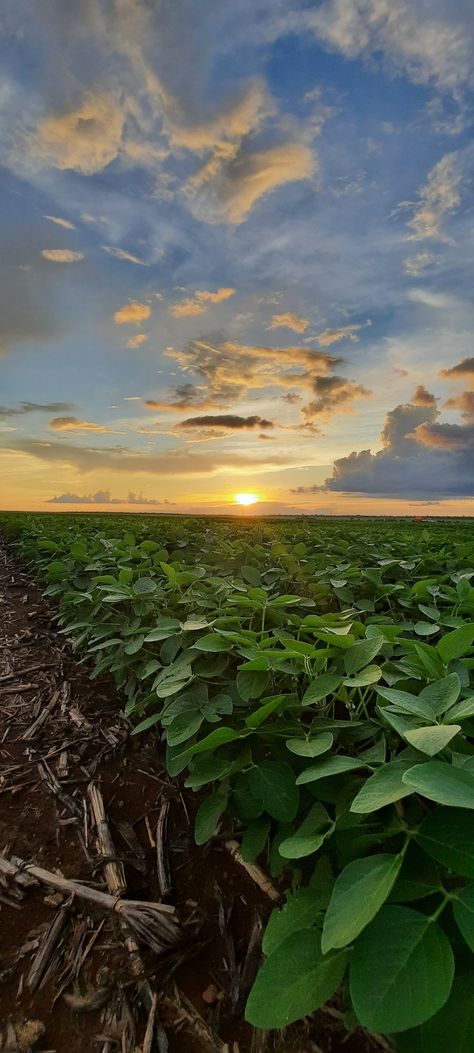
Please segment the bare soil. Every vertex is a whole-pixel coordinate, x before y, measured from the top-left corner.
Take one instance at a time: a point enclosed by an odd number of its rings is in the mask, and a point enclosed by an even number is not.
[[[140,947],[142,974],[139,978],[116,914],[100,910],[41,886],[20,894],[17,884],[0,879],[0,1052],[5,1053],[28,1051],[58,1053],[259,1053],[368,1053],[388,1047],[359,1031],[350,1036],[342,1030],[340,1009],[335,1005],[283,1033],[256,1033],[242,1020],[245,1001],[260,956],[246,957],[250,936],[259,921],[264,925],[273,904],[226,851],[224,835],[203,848],[194,846],[192,827],[197,797],[166,776],[157,735],[132,739],[115,686],[106,677],[95,681],[54,625],[53,612],[0,538],[0,851],[106,891],[87,790],[91,782],[101,789],[116,856],[124,864],[128,897],[144,901],[160,901],[155,835],[162,802],[170,802],[166,845],[173,884],[167,901],[176,908],[183,935],[178,946],[165,956]],[[35,988],[31,972],[49,929],[63,907],[65,923],[41,983]],[[149,1013],[143,1002],[143,979],[156,999],[156,1022],[146,1038]]]

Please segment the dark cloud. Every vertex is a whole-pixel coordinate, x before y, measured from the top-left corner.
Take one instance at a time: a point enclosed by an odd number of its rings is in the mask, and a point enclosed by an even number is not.
[[[7,419],[11,417],[24,415],[35,412],[56,413],[67,412],[75,408],[71,403],[65,402],[37,403],[26,401],[21,403],[18,407],[12,407],[0,406],[0,419]]]
[[[341,409],[347,411],[354,400],[370,396],[371,392],[362,385],[356,384],[344,377],[335,375],[328,376],[318,376],[313,379],[313,388],[316,398],[302,408],[302,413],[306,419],[316,416],[329,416]]]
[[[410,403],[414,405],[427,407],[432,406],[436,406],[436,399],[434,395],[428,391],[425,386],[420,384],[417,387],[413,395],[410,400]]]
[[[458,377],[463,378],[470,376],[474,377],[474,357],[469,357],[463,359],[456,365],[448,369],[444,369],[440,371],[440,377],[447,379],[456,378]]]
[[[112,497],[111,490],[105,490],[87,495],[80,495],[72,493],[66,493],[54,496],[45,503],[62,504],[75,504],[92,505],[97,504],[153,506],[164,505],[169,506],[175,504],[167,499],[162,500],[145,497],[140,491],[139,495],[132,491],[129,492],[126,498]]]
[[[194,428],[198,427],[211,428],[215,427],[229,429],[252,429],[256,427],[265,428],[270,428],[274,427],[274,422],[256,415],[245,417],[234,414],[225,414],[223,415],[205,415],[185,419],[177,426],[181,428]]]
[[[302,485],[295,488],[290,489],[290,493],[297,494],[312,494],[317,493],[323,491],[326,487],[316,484],[311,484],[306,486]]]
[[[400,405],[388,413],[381,437],[383,449],[373,455],[370,449],[356,451],[334,462],[332,476],[327,479],[323,488],[328,491],[411,498],[462,497],[474,497],[474,427],[438,423],[439,412],[435,405],[422,406],[410,403]]]

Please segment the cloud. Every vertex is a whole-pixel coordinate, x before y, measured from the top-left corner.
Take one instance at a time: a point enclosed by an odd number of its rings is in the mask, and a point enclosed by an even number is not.
[[[381,436],[383,448],[374,454],[368,449],[353,452],[334,462],[332,474],[326,481],[322,489],[332,492],[357,493],[390,497],[422,498],[431,497],[474,497],[474,425],[451,425],[438,422],[439,412],[433,400],[431,404],[400,404],[388,413]]]
[[[151,315],[151,308],[147,305],[137,302],[133,302],[123,306],[113,314],[115,323],[120,325],[125,324],[139,323],[148,319]]]
[[[472,22],[468,5],[441,6],[439,13],[418,0],[328,0],[306,15],[306,20],[318,37],[328,48],[338,50],[347,57],[382,57],[389,72],[407,75],[414,83],[433,84],[456,95],[467,85],[472,76],[473,67],[472,50]]]
[[[458,153],[450,153],[443,156],[430,172],[427,181],[421,188],[418,193],[419,202],[409,223],[411,233],[407,236],[407,240],[418,241],[429,239],[434,239],[445,242],[450,240],[442,229],[446,217],[454,212],[461,202],[460,189],[462,174],[458,161]]]
[[[474,423],[474,390],[466,390],[456,397],[453,397],[447,400],[444,404],[444,408],[449,409],[458,409],[466,423]]]
[[[236,290],[233,288],[220,288],[214,292],[206,290],[197,290],[192,298],[187,298],[182,301],[172,305],[169,308],[170,313],[175,317],[183,317],[203,314],[207,311],[209,305],[219,303],[226,300],[235,294]]]
[[[417,387],[413,395],[410,400],[410,404],[421,407],[436,407],[437,402],[435,396],[427,390],[425,386],[420,384]]]
[[[309,320],[294,312],[284,312],[286,313],[276,314],[272,315],[271,324],[266,328],[269,330],[280,328],[288,328],[299,333],[305,332],[309,324]]]
[[[68,412],[74,408],[72,404],[68,402],[37,403],[28,401],[24,401],[17,407],[12,407],[0,406],[0,419],[7,419],[13,416],[19,416],[35,412],[46,413],[53,413]]]
[[[256,390],[276,386],[287,388],[302,386],[311,391],[314,377],[328,372],[342,361],[329,353],[296,346],[278,348],[256,345],[243,345],[235,341],[223,341],[214,343],[204,340],[191,340],[181,351],[169,350],[166,355],[176,360],[181,368],[196,375],[200,382],[189,387],[181,386],[179,397],[180,408],[191,406],[225,406],[250,390]]]
[[[359,339],[357,334],[359,330],[370,327],[372,323],[369,318],[365,323],[357,324],[353,324],[337,328],[329,328],[315,338],[310,339],[316,339],[319,345],[323,347],[330,346],[334,343],[338,342],[343,339],[348,339],[356,343]]]
[[[427,289],[415,288],[408,291],[408,297],[411,301],[416,302],[438,309],[447,309],[451,308],[455,305],[455,301],[453,297],[442,293],[437,293]]]
[[[80,495],[72,493],[66,493],[54,496],[45,503],[62,504],[66,504],[101,505],[105,504],[120,505],[135,505],[146,506],[173,505],[174,503],[166,499],[162,500],[152,498],[148,498],[141,493],[137,494],[131,490],[126,498],[112,497],[111,490],[102,490],[93,494],[85,495]]]
[[[29,138],[27,145],[34,160],[64,170],[71,169],[86,175],[91,175],[100,171],[116,158],[120,148],[124,126],[125,115],[116,95],[110,93],[87,91],[75,109],[48,115],[41,119],[34,134]]]
[[[171,143],[197,153],[210,150],[214,151],[227,149],[240,143],[244,137],[259,130],[267,118],[275,114],[276,106],[263,81],[257,79],[251,81],[240,97],[223,106],[219,111],[205,121],[197,119],[189,121],[178,101],[168,94],[164,97],[165,117],[168,133]]]
[[[290,493],[297,494],[312,494],[321,492],[324,488],[323,486],[316,484],[311,484],[306,486],[302,485],[295,488],[290,488]]]
[[[66,229],[72,230],[76,230],[77,228],[73,223],[63,218],[50,215],[44,215],[43,218],[48,220]]]
[[[79,419],[73,416],[58,416],[49,421],[48,427],[54,431],[65,432],[79,432],[84,431],[100,433],[112,433],[112,429],[104,425]]]
[[[140,333],[128,340],[127,347],[131,349],[136,349],[149,340],[149,335],[142,333]]]
[[[434,253],[423,251],[411,257],[407,257],[404,261],[404,272],[410,276],[416,277],[422,273],[436,262],[437,258]]]
[[[108,254],[120,260],[143,266],[148,266],[148,264],[142,259],[122,248],[104,245],[102,248]]]
[[[186,419],[180,422],[178,428],[221,428],[235,430],[237,429],[270,428],[274,427],[274,422],[256,415],[245,417],[234,414],[229,414],[225,415],[204,415]]]
[[[45,463],[57,464],[76,469],[83,473],[99,471],[167,476],[207,476],[223,470],[237,472],[241,469],[247,471],[267,471],[270,467],[289,468],[288,456],[268,451],[266,457],[249,455],[234,451],[229,455],[220,450],[209,453],[192,453],[185,449],[177,449],[155,454],[139,452],[123,446],[101,447],[81,446],[61,440],[47,442],[28,437],[7,439],[2,437],[1,452],[15,452],[35,457]]]
[[[43,249],[41,255],[45,258],[56,263],[73,263],[84,259],[84,253],[67,249]]]
[[[348,412],[353,402],[359,398],[369,397],[372,393],[362,385],[356,384],[344,377],[335,375],[314,377],[313,388],[316,398],[302,408],[302,414],[307,420],[317,416],[327,417],[341,410]]]
[[[466,377],[474,377],[474,357],[469,357],[461,360],[459,363],[452,367],[447,369],[442,369],[439,374],[441,378],[450,379],[456,379],[458,378],[463,379]]]
[[[294,143],[288,142],[253,152],[242,149],[229,160],[227,155],[213,157],[211,164],[207,163],[189,180],[186,192],[193,210],[200,218],[212,223],[225,222],[237,225],[244,221],[258,200],[271,191],[288,182],[310,179],[315,172],[316,160],[313,151],[304,143]]]

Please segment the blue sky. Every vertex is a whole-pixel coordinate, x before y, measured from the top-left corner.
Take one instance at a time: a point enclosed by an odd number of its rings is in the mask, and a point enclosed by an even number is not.
[[[474,249],[472,109],[474,21],[468,0],[324,0],[320,3],[275,0],[167,0],[85,0],[72,11],[58,0],[6,2],[0,32],[2,59],[0,90],[2,272],[0,352],[0,506],[22,508],[119,507],[231,510],[236,491],[255,492],[261,511],[424,511],[471,514],[474,506],[474,388],[472,270]]]

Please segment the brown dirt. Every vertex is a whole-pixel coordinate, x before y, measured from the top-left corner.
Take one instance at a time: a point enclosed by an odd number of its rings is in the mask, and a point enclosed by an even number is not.
[[[168,1039],[155,1037],[151,1050],[179,1053],[263,1053],[275,1050],[296,1053],[364,1053],[383,1048],[359,1032],[349,1037],[340,1028],[340,1012],[330,1008],[304,1024],[289,1029],[284,1035],[255,1033],[242,1021],[242,1008],[231,1001],[256,916],[265,922],[272,905],[227,853],[221,840],[197,849],[192,838],[192,816],[196,807],[195,796],[167,780],[156,737],[132,738],[114,685],[107,679],[92,680],[52,621],[52,612],[0,538],[0,849],[68,877],[103,885],[103,871],[94,869],[98,857],[87,802],[87,787],[92,778],[101,789],[118,856],[124,859],[129,895],[139,900],[160,900],[153,837],[162,800],[170,800],[169,848],[173,887],[171,899],[186,934],[182,946],[165,961],[143,948],[144,971],[152,990],[158,993],[158,1015]],[[25,1050],[25,1023],[33,1036],[35,1053],[112,1053],[142,1048],[147,1016],[140,1006],[130,960],[114,914],[104,915],[74,901],[62,944],[42,987],[32,993],[26,984],[30,967],[45,934],[64,900],[39,887],[11,905],[16,890],[0,882],[0,1051]],[[80,807],[88,822],[76,817],[40,776],[38,765],[45,760],[65,793]],[[144,853],[141,865],[121,836],[116,825],[125,820],[131,825]],[[186,1022],[176,1003],[176,990],[189,1000],[197,1011],[194,1023]],[[48,718],[28,739],[24,734],[55,697]],[[212,1027],[217,1042],[201,1034],[200,1019]],[[77,962],[93,936],[96,940],[80,970]],[[99,989],[101,1005],[93,1008]],[[109,1015],[117,1007],[115,1022]]]

